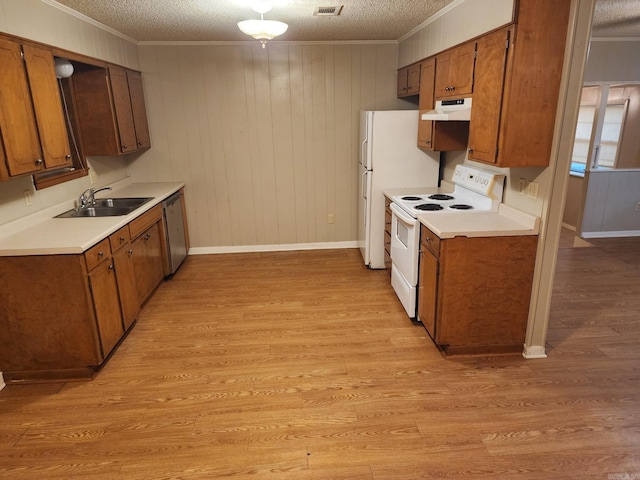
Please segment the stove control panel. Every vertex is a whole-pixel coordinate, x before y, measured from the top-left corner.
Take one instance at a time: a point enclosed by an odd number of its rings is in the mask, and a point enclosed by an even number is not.
[[[492,199],[502,199],[505,176],[485,170],[481,170],[467,165],[457,165],[454,170],[453,183],[481,194]]]

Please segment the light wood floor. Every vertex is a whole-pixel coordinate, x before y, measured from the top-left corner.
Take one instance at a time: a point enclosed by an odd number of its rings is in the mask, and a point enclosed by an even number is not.
[[[86,479],[90,480],[183,479],[252,479],[281,480],[469,478],[474,479],[640,479],[640,240],[601,242],[596,248],[561,249],[549,332],[548,359],[530,360],[514,357],[443,359],[421,326],[410,323],[392,292],[386,273],[362,268],[358,250],[349,250],[200,256],[189,257],[173,280],[163,284],[115,355],[92,382],[6,387],[0,394],[0,479]]]

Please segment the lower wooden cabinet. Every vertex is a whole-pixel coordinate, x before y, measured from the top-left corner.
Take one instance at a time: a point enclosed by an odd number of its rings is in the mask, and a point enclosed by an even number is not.
[[[118,286],[113,259],[110,255],[107,261],[102,262],[99,266],[92,270],[88,275],[89,284],[91,292],[102,352],[102,357],[106,358],[124,334],[124,327],[123,325],[118,292]]]
[[[390,275],[391,271],[392,263],[390,254],[391,248],[391,234],[392,214],[390,206],[391,200],[385,197],[385,220],[384,243],[384,260],[385,268]]]
[[[440,350],[447,355],[521,353],[524,344],[533,278],[537,243],[537,236],[508,236],[473,238],[457,237],[450,239],[441,239],[422,224],[418,294],[418,317]]]
[[[82,378],[90,378],[114,349],[137,318],[141,307],[164,278],[165,250],[162,205],[158,205],[81,254],[67,255],[41,255],[10,257],[0,257],[0,368],[6,381],[11,383]]]

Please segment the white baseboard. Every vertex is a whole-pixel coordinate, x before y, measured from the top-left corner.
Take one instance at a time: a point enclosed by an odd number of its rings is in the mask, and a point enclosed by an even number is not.
[[[575,232],[576,230],[576,226],[573,226],[569,224],[563,222],[561,225],[562,227]]]
[[[337,249],[358,248],[358,241],[349,241],[347,242],[335,242],[313,243],[285,244],[261,245],[234,246],[212,247],[191,247],[189,250],[189,255],[218,254],[227,253],[247,253],[266,252],[285,251],[308,250],[333,249]]]
[[[629,237],[633,237],[640,236],[640,230],[629,230],[625,231],[617,231],[595,232],[582,232],[582,238],[608,238]]]
[[[547,358],[545,351],[545,346],[530,346],[524,345],[524,349],[522,354],[524,358],[529,359],[538,359]]]

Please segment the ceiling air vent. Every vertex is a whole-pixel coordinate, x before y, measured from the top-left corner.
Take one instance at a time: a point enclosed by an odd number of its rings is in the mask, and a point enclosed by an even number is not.
[[[343,4],[339,6],[320,7],[316,7],[316,8],[314,12],[314,16],[339,16],[343,8]]]

